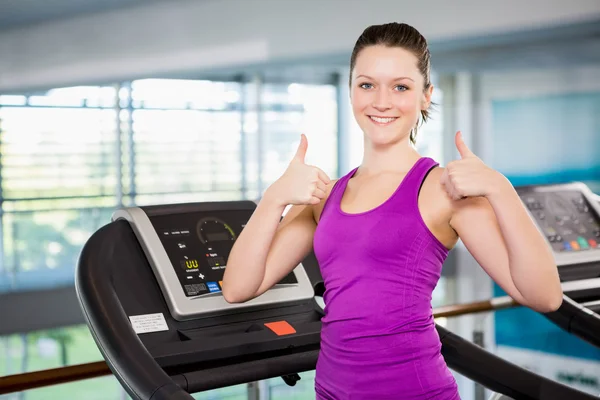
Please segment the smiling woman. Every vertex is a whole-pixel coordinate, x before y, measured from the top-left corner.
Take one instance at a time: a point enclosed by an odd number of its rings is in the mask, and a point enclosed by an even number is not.
[[[368,117],[379,125],[388,126],[400,118],[402,126],[393,128],[400,132],[410,131],[410,141],[415,144],[418,125],[428,120],[433,88],[430,75],[430,55],[426,40],[417,32],[411,32],[407,25],[393,33],[394,25],[386,25],[388,31],[383,36],[380,29],[373,27],[365,30],[356,43],[350,59],[350,87],[354,113],[360,126],[366,134],[368,130],[364,117]],[[366,113],[365,107],[372,106],[371,114]]]
[[[351,57],[350,96],[354,116],[363,133],[364,147],[362,163],[339,179],[330,179],[321,168],[305,163],[309,140],[302,134],[299,148],[283,175],[268,188],[254,213],[232,248],[224,278],[224,298],[230,302],[244,302],[262,294],[291,271],[313,247],[324,281],[325,314],[322,319],[321,346],[315,377],[316,399],[419,399],[458,400],[459,395],[456,383],[441,354],[441,344],[435,328],[431,305],[432,293],[439,281],[443,263],[459,238],[486,272],[515,300],[538,311],[556,310],[562,301],[561,286],[549,247],[534,225],[515,190],[504,176],[487,166],[467,147],[458,132],[455,139],[461,158],[441,168],[433,158],[421,156],[415,147],[418,126],[427,120],[434,88],[430,79],[430,58],[426,40],[415,28],[405,24],[390,23],[368,27],[358,39]],[[281,216],[287,205],[293,205],[282,220]]]

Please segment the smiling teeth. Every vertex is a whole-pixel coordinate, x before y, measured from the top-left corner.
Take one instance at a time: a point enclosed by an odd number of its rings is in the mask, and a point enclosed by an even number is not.
[[[375,117],[371,116],[370,118],[376,122],[381,123],[387,123],[391,122],[397,118],[383,118]]]

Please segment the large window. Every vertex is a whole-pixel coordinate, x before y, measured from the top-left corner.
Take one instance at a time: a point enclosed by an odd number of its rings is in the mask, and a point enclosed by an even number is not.
[[[301,133],[308,135],[309,147],[306,162],[318,165],[333,177],[337,170],[337,115],[335,86],[287,83],[225,82],[148,79],[107,86],[62,88],[34,95],[0,96],[0,294],[72,286],[75,266],[82,246],[92,233],[110,220],[112,212],[120,206],[219,200],[259,199],[266,188],[282,174],[296,151]],[[100,360],[101,356],[85,325],[0,336],[0,374],[7,375]],[[97,399],[127,399],[114,377],[109,377],[38,389],[8,397],[21,400],[53,397]],[[271,398],[314,398],[312,375],[307,373],[295,388],[284,387],[281,378],[261,383],[264,393],[272,392]],[[194,395],[198,399],[247,399],[246,385]]]
[[[238,199],[242,197],[241,135],[242,108],[239,93],[242,85],[234,83],[199,81],[143,80],[132,83],[131,90],[121,89],[121,102],[123,109],[120,114],[122,129],[133,145],[129,167],[134,169],[127,174],[135,179],[126,185],[125,192],[131,203],[140,204],[191,201],[224,200]]]
[[[109,219],[111,209],[116,205],[118,160],[114,151],[118,140],[116,133],[115,89],[111,87],[79,88],[52,90],[43,96],[0,98],[0,152],[2,156],[0,166],[2,214],[2,260],[0,274],[0,288],[5,291],[17,289],[22,290],[35,288],[71,284],[73,277],[73,269],[79,251],[90,232]]]
[[[313,162],[331,174],[336,172],[337,129],[335,91],[334,86],[148,79],[115,86],[63,88],[32,96],[0,96],[0,171],[2,215],[2,263],[0,267],[0,291],[24,290],[71,285],[79,251],[91,233],[110,220],[111,214],[118,206],[217,200],[258,199],[267,186],[281,175],[295,152],[302,132],[310,138],[307,162]]]

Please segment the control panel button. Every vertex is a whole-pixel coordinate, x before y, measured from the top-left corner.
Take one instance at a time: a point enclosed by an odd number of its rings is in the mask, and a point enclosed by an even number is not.
[[[281,336],[286,335],[293,334],[297,333],[294,327],[286,321],[277,321],[275,322],[264,323],[264,325],[275,333],[276,335]]]
[[[588,242],[591,248],[596,248],[598,245],[598,243],[593,239],[589,239]]]
[[[205,284],[201,283],[199,284],[195,284],[185,285],[184,287],[186,291],[189,296],[194,296],[200,294],[206,290],[206,288]]]
[[[220,292],[221,290],[217,283],[218,282],[207,282],[207,286],[210,292]]]
[[[571,241],[570,243],[573,250],[579,250],[580,248],[579,243],[576,241]]]
[[[590,246],[589,245],[586,239],[582,237],[578,237],[578,241],[577,239],[579,245],[582,249],[586,249]]]

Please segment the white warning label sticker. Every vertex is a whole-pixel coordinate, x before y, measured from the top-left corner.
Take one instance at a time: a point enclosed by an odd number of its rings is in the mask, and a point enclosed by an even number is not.
[[[137,334],[164,331],[169,329],[163,314],[161,313],[156,313],[154,314],[149,314],[133,316],[129,317],[132,324],[133,329]]]

